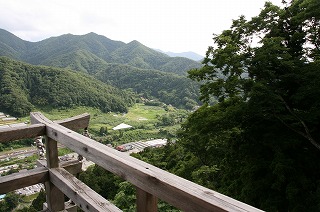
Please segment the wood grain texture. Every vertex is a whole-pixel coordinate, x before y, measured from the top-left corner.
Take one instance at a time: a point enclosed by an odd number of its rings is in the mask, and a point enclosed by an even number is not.
[[[137,192],[136,190],[137,202],[136,200],[137,208],[137,212],[157,212],[158,210],[157,205],[158,201],[157,197],[151,194],[150,194],[139,188],[136,188]]]
[[[36,124],[27,126],[13,127],[4,128],[0,129],[0,143],[6,142],[13,141],[26,138],[34,138],[45,134],[45,125],[40,123],[41,124]]]
[[[38,167],[37,168],[4,176],[0,176],[0,193],[5,193],[33,185],[40,183],[44,183],[49,180],[49,174],[48,170],[45,166],[46,166],[46,160],[42,160],[37,163]],[[75,160],[73,161],[69,161],[61,163],[61,167],[63,167],[69,172],[72,174],[76,174],[80,172],[81,172],[81,165],[82,165],[79,161]]]
[[[72,160],[68,161],[60,161],[59,163],[59,167],[63,168],[69,172],[70,173],[74,175],[78,174],[78,173],[82,172],[82,162],[80,162],[77,160]],[[47,161],[45,160],[37,160],[37,166],[39,167],[43,166],[46,167],[47,165]]]
[[[84,129],[88,127],[90,119],[90,115],[87,113],[86,113],[66,119],[62,120],[54,121],[54,122],[74,131],[81,129]]]
[[[49,170],[49,174],[51,182],[57,187],[61,188],[61,189],[72,201],[78,205],[82,210],[91,212],[98,211],[122,211],[101,196],[75,177],[68,172],[62,168],[54,168]]]
[[[40,183],[44,183],[44,182],[49,180],[49,176],[47,168],[43,167],[39,167],[34,169],[33,169],[22,172],[14,173],[9,175],[3,176],[0,177],[0,193],[6,193],[11,191]]]

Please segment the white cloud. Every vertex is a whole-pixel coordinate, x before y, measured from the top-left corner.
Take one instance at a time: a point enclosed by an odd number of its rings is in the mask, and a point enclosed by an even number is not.
[[[264,0],[169,0],[156,1],[154,0],[137,0],[133,1],[117,0],[56,0],[52,1],[46,0],[30,0],[26,1],[12,0],[0,0],[0,27],[13,33],[25,40],[34,41],[38,41],[50,37],[68,33],[77,34],[85,34],[91,32],[95,32],[111,39],[129,42],[133,40],[137,40],[150,47],[158,48],[167,51],[181,52],[182,51],[193,51],[204,55],[207,47],[212,44],[212,33],[219,33],[223,30],[229,28],[232,20],[243,14],[249,17],[257,15],[264,4]],[[272,0],[275,4],[280,5],[281,0]]]

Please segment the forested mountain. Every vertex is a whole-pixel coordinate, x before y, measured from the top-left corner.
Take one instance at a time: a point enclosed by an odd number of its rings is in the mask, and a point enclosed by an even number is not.
[[[120,88],[130,89],[148,98],[156,98],[167,104],[190,109],[199,103],[198,98],[198,83],[193,82],[186,77],[187,70],[197,67],[200,67],[200,63],[181,57],[172,58],[166,55],[145,46],[137,41],[133,41],[127,44],[119,41],[113,41],[103,36],[92,33],[80,36],[68,34],[43,40],[35,43],[24,41],[9,32],[0,29],[0,54],[4,55],[33,64],[39,64],[69,69],[87,73],[106,83],[110,83],[115,86]]]
[[[103,36],[92,33],[84,35],[75,35],[67,34],[56,37],[52,37],[38,42],[32,42],[24,41],[12,34],[0,28],[0,55],[7,56],[27,62],[36,65],[47,65],[61,67],[63,68],[68,67],[81,71],[89,73],[96,72],[96,66],[102,66],[98,63],[104,64],[105,62],[112,63],[124,64],[139,68],[148,69],[153,69],[185,75],[188,70],[192,68],[196,68],[200,67],[200,63],[194,61],[186,58],[173,58],[145,46],[137,41],[133,41],[127,44],[119,41],[114,41]]]
[[[130,89],[135,92],[140,94],[146,98],[156,98],[165,103],[173,105],[177,107],[191,109],[200,103],[198,100],[199,92],[199,85],[186,77],[160,71],[134,68],[132,66],[115,64],[108,64],[100,71],[94,74],[95,78],[119,88],[126,89]]]
[[[162,168],[266,211],[320,211],[320,83],[320,0],[296,0],[294,1],[284,1],[285,6],[281,8],[267,1],[259,15],[247,21],[243,16],[233,21],[232,26],[213,38],[214,44],[209,46],[203,68],[190,71],[189,75],[192,79],[203,82],[200,89],[201,97],[205,104],[190,116],[183,125],[177,142],[161,149],[151,149],[142,153],[140,157]],[[261,39],[258,46],[251,42],[253,37]],[[211,104],[211,97],[217,98],[218,102]]]
[[[0,57],[0,107],[2,111],[17,116],[25,116],[36,106],[40,107],[45,106],[60,107],[87,106],[96,107],[105,112],[111,111],[126,112],[129,105],[133,102],[133,98],[126,93],[120,90],[95,79],[91,76],[68,70],[50,67],[31,65],[13,60],[6,57]]]
[[[7,56],[16,59],[21,59],[27,50],[29,46],[30,42],[22,40],[6,30],[0,29],[0,56]]]

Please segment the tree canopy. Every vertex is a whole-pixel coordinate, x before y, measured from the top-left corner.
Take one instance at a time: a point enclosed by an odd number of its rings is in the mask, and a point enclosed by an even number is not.
[[[88,106],[100,108],[103,112],[115,111],[122,112],[127,112],[127,107],[133,103],[134,98],[127,93],[95,79],[87,75],[72,71],[67,70],[42,66],[35,66],[12,60],[5,57],[0,57],[0,107],[1,111],[17,116],[24,116],[34,109],[35,106],[39,107],[50,106],[56,108],[69,108],[75,106]]]
[[[247,21],[244,15],[233,21],[231,28],[213,37],[214,45],[209,47],[202,68],[189,71],[189,77],[201,82],[200,93],[205,105],[189,117],[180,135],[180,143],[197,157],[204,166],[217,166],[216,172],[210,172],[216,189],[226,194],[263,209],[271,211],[320,211],[320,166],[318,162],[320,158],[320,138],[319,134],[320,126],[320,65],[319,61],[320,45],[320,2],[316,0],[294,0],[290,2],[284,2],[283,9],[267,1],[259,15]],[[213,181],[202,181],[207,186],[212,186]]]
[[[319,122],[320,66],[319,62],[320,26],[320,2],[316,0],[294,0],[281,8],[267,2],[259,15],[247,21],[243,16],[234,21],[230,29],[224,31],[219,35],[214,35],[214,45],[209,47],[201,69],[190,70],[189,77],[200,82],[201,99],[205,104],[191,115],[182,126],[178,141],[158,149],[147,149],[134,156],[183,177],[249,204],[267,211],[320,211],[320,175]],[[125,183],[122,190],[126,190]]]

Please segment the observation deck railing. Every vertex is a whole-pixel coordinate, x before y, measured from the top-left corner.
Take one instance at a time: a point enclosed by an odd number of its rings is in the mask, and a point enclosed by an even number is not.
[[[142,212],[157,211],[157,202],[158,198],[184,211],[240,211],[262,211],[251,206],[167,172],[149,164],[100,143],[90,138],[75,132],[75,130],[84,129],[88,127],[90,118],[89,114],[84,114],[60,121],[52,121],[48,119],[39,112],[30,113],[31,125],[19,127],[0,129],[0,143],[12,141],[27,138],[34,138],[38,136],[44,136],[46,145],[46,162],[39,162],[42,166],[23,172],[16,173],[0,177],[0,193],[6,193],[21,188],[40,183],[45,183],[46,199],[46,211],[76,211],[75,207],[68,209],[65,204],[65,200],[64,195],[70,198],[75,205],[85,211],[121,211],[121,210],[79,180],[73,175],[81,171],[81,164],[79,161],[61,162],[59,164],[57,143],[60,143],[98,165],[128,181],[136,187],[137,207],[137,211]]]

